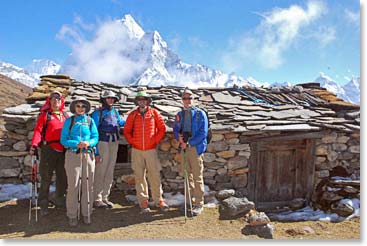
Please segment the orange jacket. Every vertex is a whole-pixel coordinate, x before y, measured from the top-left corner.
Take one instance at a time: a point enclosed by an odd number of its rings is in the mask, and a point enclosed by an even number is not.
[[[124,129],[124,135],[127,141],[135,148],[141,150],[148,150],[156,148],[157,144],[165,137],[166,127],[163,118],[159,112],[155,109],[147,106],[147,110],[144,117],[140,114],[139,109],[134,110],[128,115]]]

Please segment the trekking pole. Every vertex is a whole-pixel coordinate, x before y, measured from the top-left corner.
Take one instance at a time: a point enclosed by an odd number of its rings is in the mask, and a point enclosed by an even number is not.
[[[37,183],[38,178],[37,175],[37,157],[36,155],[32,155],[31,159],[32,163],[31,180],[30,185],[31,183],[30,190],[30,196],[29,201],[30,199],[29,210],[29,223],[31,222],[32,204],[32,200],[34,196],[35,202],[35,206],[36,212],[35,210],[36,215],[35,220],[38,221],[38,213],[37,209],[38,205]]]
[[[80,168],[79,173],[78,190],[78,212],[77,217],[78,221],[80,219],[81,203],[81,193],[82,179],[82,175],[83,167],[82,162],[83,164],[83,158],[81,149],[78,149],[79,152],[80,150]],[[80,142],[82,138],[81,127],[80,125],[80,127]]]
[[[88,167],[88,162],[86,162],[86,178],[87,194],[87,209],[88,209],[87,213],[88,219],[88,223],[90,223],[90,204],[89,189],[89,177],[88,170],[89,172]]]

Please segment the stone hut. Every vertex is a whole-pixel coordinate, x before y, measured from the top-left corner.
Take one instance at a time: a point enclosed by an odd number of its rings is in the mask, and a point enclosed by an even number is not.
[[[251,87],[217,88],[203,88],[193,89],[197,105],[207,109],[213,133],[212,139],[204,156],[204,181],[212,190],[235,189],[237,196],[246,196],[256,204],[257,210],[290,207],[294,201],[299,201],[319,207],[350,196],[359,198],[360,154],[360,107],[343,101],[331,93],[320,87],[318,83],[306,83],[291,87],[255,88]],[[137,86],[120,86],[104,83],[97,84],[74,80],[66,75],[41,76],[41,82],[27,99],[28,103],[5,109],[2,115],[6,129],[0,139],[0,183],[27,182],[31,169],[31,157],[28,153],[35,123],[39,110],[51,90],[58,89],[64,93],[67,109],[71,100],[78,95],[86,96],[94,107],[98,107],[101,90],[110,89],[122,97],[116,106],[121,114],[126,117],[131,110],[135,108],[133,101]],[[161,161],[163,189],[167,191],[175,191],[183,189],[183,178],[179,171],[180,156],[177,149],[179,143],[173,138],[172,128],[175,115],[180,109],[181,105],[180,93],[183,88],[171,86],[165,86],[154,88],[147,88],[153,99],[153,106],[160,111],[165,120],[167,128],[166,136],[159,146],[159,157]],[[114,188],[129,192],[134,189],[130,158],[131,147],[122,136],[120,142],[116,166]],[[329,183],[338,182],[338,188],[330,188]],[[353,180],[343,185],[343,180]]]

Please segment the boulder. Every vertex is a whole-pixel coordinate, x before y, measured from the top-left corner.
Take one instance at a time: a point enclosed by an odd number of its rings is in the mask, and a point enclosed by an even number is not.
[[[259,237],[267,239],[273,239],[274,226],[270,224],[265,224],[267,225],[259,225],[255,226],[247,225],[241,230],[242,234],[247,235],[256,235]]]

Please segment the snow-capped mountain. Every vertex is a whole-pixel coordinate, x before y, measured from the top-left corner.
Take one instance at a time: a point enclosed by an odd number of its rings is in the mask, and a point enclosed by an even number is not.
[[[0,61],[0,73],[8,77],[24,84],[30,87],[36,87],[40,80],[39,76],[49,74],[57,74],[59,71],[61,66],[53,61],[45,59],[34,59],[31,64],[24,69],[12,64]]]
[[[91,53],[89,48],[88,60],[82,58],[86,55],[79,50],[83,50],[84,46],[82,44],[69,58],[62,69],[61,73],[66,73],[79,80],[84,80],[97,82],[102,81],[113,81],[118,84],[125,85],[146,85],[153,86],[170,85],[195,87],[206,86],[229,87],[235,84],[240,86],[247,85],[255,86],[253,78],[245,79],[234,74],[226,74],[218,70],[215,70],[199,64],[193,65],[183,62],[168,46],[161,36],[158,31],[144,31],[142,27],[137,23],[131,15],[125,15],[122,19],[113,23],[109,23],[99,29],[94,40],[87,42],[85,48],[92,46],[95,48]],[[103,38],[99,35],[107,32],[107,30],[115,35],[104,35]],[[104,59],[104,63],[100,64],[100,59]],[[115,77],[111,79],[112,71]],[[102,38],[104,42],[101,45]]]
[[[340,98],[348,102],[350,102],[356,104],[360,104],[360,77],[356,78],[352,78],[350,82],[349,82],[343,86],[342,86],[337,83],[331,78],[323,73],[322,74],[321,72],[319,77],[315,79],[315,83],[316,82],[320,83],[320,86],[335,94]]]
[[[343,88],[345,92],[345,96],[344,100],[357,104],[360,104],[360,77],[356,77],[358,78],[352,78],[351,81],[344,85]]]
[[[26,71],[24,69],[9,63],[3,62],[0,61],[0,74],[2,74],[8,77],[24,84],[30,87],[35,87],[38,83],[39,81],[33,77]]]
[[[32,77],[39,80],[39,77],[43,75],[48,75],[52,74],[52,75],[56,74],[60,71],[61,65],[58,64],[50,60],[46,59],[33,59],[31,64],[28,65],[25,69]]]

